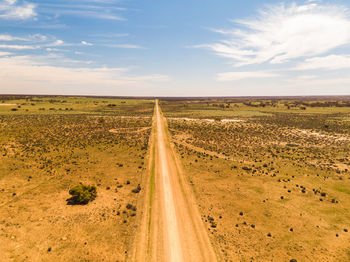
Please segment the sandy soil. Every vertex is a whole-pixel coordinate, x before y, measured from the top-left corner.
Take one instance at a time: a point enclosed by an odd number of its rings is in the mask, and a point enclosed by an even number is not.
[[[166,121],[161,113],[157,101],[156,106],[154,124],[155,129],[154,144],[155,151],[153,160],[155,165],[154,172],[154,180],[152,183],[152,173],[148,193],[150,197],[146,200],[142,223],[136,243],[133,260],[138,261],[213,261],[217,259],[200,216],[193,194],[186,181],[173,149],[170,144],[168,137]]]
[[[198,121],[214,123],[214,122],[219,123],[223,123],[240,122],[246,122],[246,120],[238,119],[222,119],[217,121],[214,119],[203,119],[191,118],[175,117],[171,118],[170,116],[169,120],[174,120],[192,121]]]
[[[0,127],[0,261],[125,261],[128,257],[132,246],[139,216],[139,204],[144,188],[143,178],[148,176],[144,165],[148,158],[146,142],[149,138],[149,133],[144,126],[151,126],[151,121],[122,121],[106,116],[103,124],[88,116],[58,116],[40,115],[14,117],[1,115],[1,121],[7,124]],[[97,185],[98,197],[87,205],[69,205],[67,199],[71,197],[68,190],[81,182],[88,185]],[[126,130],[146,130],[139,133],[127,132],[111,134],[109,129],[122,127]],[[143,190],[136,193],[139,184]]]
[[[150,129],[149,127],[146,127],[142,128],[137,128],[136,130],[133,128],[126,128],[110,129],[109,132],[112,133],[140,133],[146,131]]]
[[[294,128],[278,122],[274,125],[251,121],[244,123],[218,124],[169,121],[169,128],[186,176],[195,193],[199,209],[218,258],[222,261],[289,261],[293,259],[300,261],[350,261],[349,232],[349,205],[350,207],[348,142],[344,139],[349,134]]]

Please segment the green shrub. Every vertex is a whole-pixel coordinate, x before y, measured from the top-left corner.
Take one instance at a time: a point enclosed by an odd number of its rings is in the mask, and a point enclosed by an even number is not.
[[[96,198],[97,194],[97,190],[96,186],[87,185],[79,184],[79,185],[72,187],[69,191],[69,193],[72,197],[68,200],[70,204],[86,204],[91,201],[92,201]]]

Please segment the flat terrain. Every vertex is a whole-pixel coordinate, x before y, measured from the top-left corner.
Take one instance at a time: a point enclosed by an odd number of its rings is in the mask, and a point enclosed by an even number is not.
[[[350,261],[350,97],[309,98],[242,98],[162,100],[158,103],[153,100],[86,97],[2,96],[0,100],[0,253],[3,261],[288,261],[293,258],[299,261]],[[97,198],[86,205],[70,205],[68,190],[80,183],[97,186]]]
[[[151,129],[154,101],[86,98],[55,98],[29,97],[24,99],[6,100],[0,108],[0,174],[0,247],[1,261],[122,261],[126,260],[134,240],[136,225],[140,215],[138,203],[143,191],[142,181],[147,174],[148,152],[148,145]],[[97,186],[98,197],[87,205],[68,205],[66,200],[70,197],[68,190],[80,182]],[[141,192],[137,193],[131,192],[141,183]]]
[[[144,212],[147,218],[143,221],[143,225],[141,226],[140,235],[136,242],[135,261],[172,261],[176,262],[185,261],[216,261],[216,256],[210,242],[196,205],[192,190],[189,186],[182,172],[181,166],[177,159],[169,140],[166,121],[162,115],[157,101],[155,110],[154,123],[154,167],[150,184],[151,191],[149,194],[149,200],[146,204],[149,210],[148,215]]]
[[[225,261],[288,261],[293,258],[299,261],[350,261],[350,209],[350,150],[350,107],[346,106],[349,98],[322,101],[294,100],[278,101],[264,100],[226,101],[222,100],[162,101],[160,106],[167,117],[172,140],[175,145],[183,166],[184,172],[195,193],[203,221],[207,226],[211,241],[220,260]]]

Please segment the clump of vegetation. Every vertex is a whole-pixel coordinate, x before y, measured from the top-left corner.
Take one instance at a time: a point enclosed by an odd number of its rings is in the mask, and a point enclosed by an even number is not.
[[[97,196],[97,190],[96,186],[92,185],[88,185],[80,184],[78,185],[73,187],[69,190],[69,194],[72,196],[68,201],[69,204],[82,204],[80,205],[88,204],[89,202],[94,200]]]
[[[138,188],[133,189],[132,192],[135,193],[139,193],[141,191],[141,187],[139,183],[137,187]]]
[[[126,206],[126,209],[130,210],[135,211],[137,210],[136,206],[131,205],[133,204],[128,203]]]

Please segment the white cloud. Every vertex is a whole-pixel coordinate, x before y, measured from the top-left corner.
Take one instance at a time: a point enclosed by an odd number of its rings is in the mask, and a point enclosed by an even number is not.
[[[333,95],[349,95],[350,77],[348,76],[337,76],[333,77],[323,76],[317,76],[306,78],[301,77],[286,79],[285,83],[281,83],[280,86],[283,86],[283,89],[288,90],[288,89],[293,90],[295,96],[295,90],[299,90],[298,95],[303,94],[326,95],[326,94]]]
[[[39,49],[47,46],[46,51],[64,51],[66,50],[61,50],[50,47],[70,46],[73,44],[68,44],[63,41],[52,36],[49,37],[44,35],[38,34],[33,34],[26,36],[15,36],[7,34],[0,34],[0,41],[8,42],[12,42],[16,41],[16,44],[0,44],[0,48],[5,49],[24,50],[28,50]],[[18,41],[25,42],[25,44],[21,44],[17,43]]]
[[[53,64],[53,63],[57,66],[62,65],[60,64],[66,65],[68,65],[67,64],[71,66],[72,64],[81,65],[92,64],[92,61],[80,60],[74,59],[67,57],[60,53],[49,53],[44,55],[28,56],[30,55],[25,56],[28,60],[32,61],[33,64],[38,65],[46,65]],[[53,51],[56,52],[58,51]]]
[[[279,75],[274,73],[262,71],[258,72],[247,71],[249,72],[226,72],[217,74],[217,81],[225,82],[226,81],[235,81],[244,79],[261,78],[265,78],[278,77]]]
[[[81,44],[87,46],[93,46],[93,44],[85,41],[81,41]]]
[[[49,14],[54,14],[59,16],[63,15],[68,16],[75,16],[87,18],[102,19],[109,20],[122,21],[126,20],[124,18],[116,14],[114,14],[108,11],[110,9],[108,8],[104,8],[108,10],[107,11],[97,10],[99,11],[90,10],[86,8],[80,9],[75,8],[65,9],[52,9],[50,8],[43,11]]]
[[[300,75],[302,76],[298,76],[297,79],[306,80],[310,80],[319,78],[319,76],[315,75]]]
[[[47,41],[48,39],[48,37],[44,35],[38,34],[33,34],[35,35],[30,35],[28,39],[27,37],[27,41]]]
[[[104,46],[108,47],[117,48],[132,49],[145,49],[145,48],[139,45],[129,44],[105,44]]]
[[[16,0],[5,0],[5,2],[6,2],[10,5],[12,5],[16,3],[18,1]]]
[[[67,93],[73,93],[79,89],[81,94],[86,93],[86,90],[95,90],[96,93],[102,85],[104,88],[131,87],[144,87],[151,83],[156,82],[169,81],[168,77],[164,75],[131,75],[128,68],[86,67],[69,68],[65,67],[48,65],[45,61],[28,56],[18,56],[9,58],[5,57],[0,57],[0,85],[3,89],[10,90],[20,90],[24,93],[23,86],[31,90],[41,90],[40,93],[46,93],[49,89],[57,93],[63,86],[67,91]]]
[[[1,52],[0,50],[0,56],[7,56],[12,54],[13,53],[7,52]]]
[[[333,49],[341,46],[350,43],[350,18],[347,9],[341,6],[316,4],[314,1],[303,5],[292,4],[288,6],[284,5],[270,6],[266,9],[261,11],[258,18],[247,19],[235,21],[244,29],[221,30],[215,31],[226,36],[225,40],[212,44],[199,46],[208,48],[214,51],[217,55],[229,58],[235,61],[236,66],[238,66],[268,62],[272,64],[283,63],[301,57],[310,57],[326,53]]]
[[[25,45],[11,45],[1,44],[0,47],[2,49],[6,49],[23,50],[29,50],[41,48],[39,46]]]
[[[307,59],[303,62],[299,64],[294,68],[292,69],[297,70],[310,70],[323,69],[334,70],[341,69],[350,68],[350,55],[328,55],[330,56],[320,57],[316,57]]]
[[[126,37],[130,35],[127,33],[106,33],[104,34],[92,34],[89,36],[96,37],[111,38],[113,38]]]
[[[28,3],[23,1],[19,3],[17,1],[13,0],[3,0],[1,1],[0,2],[0,19],[17,20],[24,20],[32,18],[36,16],[37,14],[35,10],[36,9],[36,5],[31,3]]]
[[[7,34],[0,34],[0,41],[9,41],[7,42],[14,41],[24,41],[39,42],[45,41],[49,38],[47,36],[39,34],[35,34],[24,37],[20,37]]]
[[[1,34],[0,37],[0,41],[21,41],[25,40],[25,38],[17,37],[11,35],[5,34]]]
[[[49,52],[69,52],[67,50],[54,48],[46,48],[46,51]]]
[[[57,40],[54,42],[48,45],[49,46],[60,46],[64,45],[64,41],[62,40],[58,40],[60,39]]]

